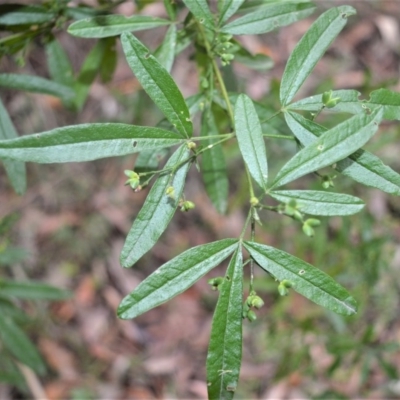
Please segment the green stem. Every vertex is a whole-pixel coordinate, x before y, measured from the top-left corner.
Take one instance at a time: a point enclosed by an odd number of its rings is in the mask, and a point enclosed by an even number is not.
[[[250,263],[250,292],[254,291],[253,290],[254,282],[254,261],[252,257],[251,256]],[[251,242],[254,242],[255,236],[255,222],[254,213],[254,209],[252,206],[251,213]]]
[[[264,120],[260,121],[261,124],[267,122],[271,120],[281,113],[282,111],[283,110],[279,110],[272,115]]]
[[[286,135],[272,134],[263,134],[264,137],[279,139],[283,139],[287,140],[296,141],[296,138],[295,138],[291,136]]]

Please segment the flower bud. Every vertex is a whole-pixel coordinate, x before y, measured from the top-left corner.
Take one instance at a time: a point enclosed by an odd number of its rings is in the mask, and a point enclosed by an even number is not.
[[[264,305],[264,301],[258,296],[254,296],[252,299],[251,304],[251,306],[256,308],[259,309]]]
[[[247,318],[250,322],[254,322],[257,318],[257,317],[254,311],[253,310],[249,310],[247,313]]]
[[[289,292],[287,287],[281,282],[278,286],[278,291],[281,296],[287,296]]]
[[[171,199],[175,199],[175,190],[173,186],[169,186],[166,190],[166,195],[168,195]]]
[[[185,212],[189,212],[188,211],[195,208],[195,204],[193,202],[189,201],[184,201],[181,205],[181,211]]]
[[[306,223],[304,223],[302,227],[302,229],[306,236],[311,237],[313,237],[315,233],[313,228],[309,225]]]
[[[332,98],[332,90],[326,92],[324,92],[322,96],[322,102],[326,108],[332,108],[336,106],[340,101],[341,99],[340,97]]]
[[[250,198],[250,203],[252,207],[253,205],[253,207],[259,204],[259,199],[256,197],[254,196]]]
[[[310,218],[305,221],[305,223],[312,227],[316,227],[320,225],[320,220],[314,218]]]

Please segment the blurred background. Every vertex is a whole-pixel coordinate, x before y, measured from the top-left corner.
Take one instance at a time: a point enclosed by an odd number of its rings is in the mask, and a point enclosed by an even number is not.
[[[158,267],[189,247],[240,234],[247,211],[247,185],[237,148],[227,146],[230,192],[227,216],[218,215],[206,196],[202,181],[194,168],[190,171],[185,192],[187,198],[195,202],[196,208],[188,213],[177,213],[160,242],[131,269],[123,269],[119,263],[119,254],[125,237],[149,190],[135,193],[125,185],[124,169],[133,169],[135,156],[81,163],[42,165],[28,164],[28,190],[24,196],[17,196],[7,181],[3,167],[0,173],[0,217],[2,221],[0,253],[8,251],[8,258],[0,258],[0,277],[10,279],[35,279],[73,292],[71,299],[58,302],[19,302],[31,318],[23,326],[38,348],[47,366],[47,373],[38,377],[28,371],[24,375],[28,383],[0,384],[0,399],[31,398],[44,392],[48,399],[139,399],[206,398],[205,363],[213,310],[218,296],[207,283],[208,278],[224,274],[226,265],[217,268],[183,294],[132,321],[121,321],[116,316],[116,309],[121,299]],[[359,313],[346,319],[327,311],[292,292],[285,299],[279,296],[276,283],[260,270],[256,271],[256,290],[266,303],[254,323],[244,322],[244,341],[241,380],[236,393],[237,399],[400,399],[400,199],[373,189],[364,187],[341,175],[335,181],[335,190],[361,197],[367,205],[358,215],[341,218],[323,218],[314,238],[306,237],[292,220],[271,213],[263,215],[264,225],[257,228],[257,240],[284,250],[317,266],[343,284],[359,302]],[[370,91],[383,87],[400,92],[400,1],[316,1],[318,8],[312,17],[268,34],[240,39],[252,53],[261,53],[270,57],[274,64],[269,71],[255,72],[233,62],[236,79],[229,78],[229,85],[247,93],[273,110],[279,110],[278,96],[279,80],[290,52],[318,15],[332,5],[348,4],[358,9],[340,36],[332,45],[298,94],[299,98],[331,89],[355,88],[368,100]],[[115,75],[107,85],[95,80],[83,110],[78,113],[66,110],[56,97],[0,88],[0,95],[20,135],[43,131],[66,125],[91,122],[120,122],[141,125],[156,125],[163,117],[142,90],[123,57],[118,43],[119,58]],[[400,172],[400,124],[385,122],[366,148],[379,156],[396,171]],[[0,72],[16,72],[48,77],[44,45],[38,40],[30,45],[24,65],[15,57],[3,57],[0,62]],[[189,48],[175,62],[172,73],[185,97],[197,93],[197,77]],[[96,41],[74,38],[61,30],[55,33],[77,71]],[[266,144],[272,176],[295,151],[294,144],[268,140]],[[152,50],[162,42],[165,28],[136,33]],[[143,15],[165,16],[162,2],[141,2]],[[322,184],[310,175],[292,184],[292,188],[320,189]],[[326,114],[318,117],[318,122],[330,126],[349,116]],[[132,0],[119,5],[116,12],[131,15],[140,6]],[[283,121],[277,118],[273,125],[283,133],[289,133]],[[84,4],[98,4],[88,0]]]

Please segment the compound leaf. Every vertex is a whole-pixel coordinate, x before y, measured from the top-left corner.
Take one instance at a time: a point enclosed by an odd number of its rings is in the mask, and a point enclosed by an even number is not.
[[[340,285],[325,273],[304,261],[285,252],[266,245],[252,242],[244,242],[244,246],[249,252],[252,257],[259,265],[262,268],[280,281],[287,280],[292,282],[294,290],[314,302],[330,310],[342,315],[352,315],[356,313],[357,309],[357,305],[355,299]]]
[[[214,21],[214,17],[210,10],[206,0],[183,0],[186,6],[194,16],[201,24],[210,29],[213,29],[215,25]]]
[[[235,132],[237,137],[240,150],[251,175],[260,187],[265,191],[267,186],[268,173],[268,169],[265,145],[262,134],[260,122],[253,103],[251,99],[243,94],[238,97],[235,106],[234,116]]]
[[[159,177],[152,187],[148,195],[129,232],[122,250],[120,260],[123,267],[130,267],[149,250],[153,247],[167,227],[175,212],[182,194],[187,173],[191,164],[190,162],[186,162],[175,170],[174,176],[171,181],[171,172],[165,173]],[[182,146],[175,152],[166,164],[164,168],[172,168],[188,158],[190,154],[187,146]],[[173,198],[165,192],[170,185],[174,188],[174,194]]]
[[[302,176],[308,173],[330,165],[346,157],[364,145],[373,135],[377,130],[382,118],[382,108],[368,115],[361,114],[354,116],[322,134],[318,139],[300,151],[281,168],[272,184],[272,187],[281,186]]]
[[[79,20],[71,24],[68,29],[68,33],[75,36],[86,38],[102,38],[120,35],[121,33],[138,31],[155,28],[171,24],[171,21],[155,17],[135,15],[128,17],[121,15],[108,15],[106,16],[100,16]]]
[[[2,345],[16,357],[20,361],[30,367],[35,371],[42,375],[45,371],[45,365],[36,348],[27,336],[11,318],[0,314],[0,337],[2,341]]]
[[[350,6],[339,6],[341,7],[332,8],[323,13],[312,25],[296,46],[290,56],[287,63],[282,77],[280,91],[280,101],[283,106],[289,104],[305,80],[309,75],[326,50],[346,24],[348,16],[355,14],[356,12],[354,8]]]
[[[237,35],[243,35],[260,34],[268,32],[280,27],[285,26],[311,15],[315,11],[315,6],[311,3],[293,3],[274,4],[261,7],[257,10],[235,20],[224,26],[221,30],[222,32]]]
[[[166,70],[141,42],[130,33],[122,33],[121,40],[124,52],[129,65],[146,92],[178,131],[185,137],[191,137],[193,130],[193,126],[190,117],[189,111],[184,99],[176,84],[170,75]]]
[[[118,316],[123,319],[127,319],[134,318],[159,305],[169,300],[189,288],[199,279],[229,256],[234,251],[237,246],[237,239],[226,239],[194,247],[184,252],[163,265],[138,285],[134,291],[123,299],[118,309]]]
[[[11,160],[3,160],[4,165],[6,172],[11,184],[16,192],[19,194],[23,194],[26,190],[26,168],[24,163],[19,161]],[[0,140],[12,139],[18,137],[17,132],[0,98]]]
[[[396,195],[400,195],[400,175],[382,162],[378,157],[364,150],[360,149],[346,158],[336,163],[335,170],[347,176],[364,185],[377,188],[385,192]],[[296,113],[287,112],[285,115],[286,122],[292,131],[302,144],[306,146],[315,141],[319,136],[327,131],[326,128],[312,121],[308,120]]]
[[[345,215],[350,215],[358,212],[365,206],[362,200],[353,196],[345,194],[320,191],[310,190],[283,190],[270,192],[270,196],[281,202],[287,203],[292,200],[295,200],[300,211],[307,214],[324,216]]]
[[[137,126],[117,123],[95,123],[70,126],[59,128],[49,131],[21,137],[12,140],[0,141],[0,158],[8,158],[17,160],[44,163],[56,163],[88,161],[103,158],[135,153],[147,149],[153,149],[172,146],[181,143],[183,140],[180,135],[163,129]]]
[[[211,399],[232,399],[238,382],[242,355],[242,317],[243,295],[243,271],[242,254],[241,249],[237,249],[232,258],[228,267],[224,281],[219,287],[220,291],[218,301],[213,318],[210,341],[208,350],[207,361],[207,367],[208,397]]]
[[[221,144],[213,145],[219,140],[216,138],[210,139],[206,141],[202,141],[205,147],[214,145],[210,149],[203,153],[202,157],[201,170],[204,183],[207,193],[218,212],[222,214],[226,212],[228,201],[228,182],[225,158]],[[218,131],[212,111],[207,107],[202,116],[202,121],[201,136],[211,136],[218,135]]]

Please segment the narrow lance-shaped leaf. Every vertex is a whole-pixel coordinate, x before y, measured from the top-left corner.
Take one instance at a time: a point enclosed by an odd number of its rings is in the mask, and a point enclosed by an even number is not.
[[[157,128],[152,128],[116,123],[98,123],[94,124],[86,124],[64,127],[45,132],[17,138],[12,140],[0,141],[0,158],[8,158],[17,160],[44,163],[56,163],[88,161],[103,158],[135,153],[147,149],[153,149],[172,146],[180,143],[184,140],[176,133]]]
[[[42,24],[50,21],[56,16],[51,11],[44,7],[38,6],[26,6],[20,7],[19,8],[17,4],[15,8],[7,12],[7,10],[0,9],[0,18],[0,25],[10,26],[23,25],[29,25]],[[10,8],[14,8],[13,5],[9,5]],[[7,4],[2,6],[6,9]]]
[[[131,34],[124,33],[121,37],[122,46],[129,65],[146,92],[160,109],[166,117],[183,136],[188,137],[192,136],[193,128],[188,108],[182,95],[173,79],[165,69],[141,42]]]
[[[218,4],[219,20],[219,25],[221,25],[228,20],[231,16],[235,14],[242,4],[243,4],[244,0],[218,0],[217,6]]]
[[[260,187],[265,191],[267,186],[268,173],[268,169],[265,146],[260,123],[253,103],[250,98],[243,94],[238,97],[235,106],[234,116],[235,132],[237,137],[240,150],[251,175]]]
[[[154,53],[154,55],[158,60],[164,67],[168,72],[172,72],[171,71],[175,56],[175,52],[177,37],[176,25],[171,25],[166,33],[163,41],[161,45],[157,49]]]
[[[144,150],[140,152],[136,159],[134,168],[136,173],[148,172],[157,170],[160,162],[167,156],[169,152],[169,148],[162,148],[158,149]]]
[[[101,16],[80,20],[73,23],[69,26],[68,31],[72,35],[85,38],[102,38],[120,35],[121,33],[138,31],[155,28],[171,24],[171,21],[155,17],[135,15],[128,17],[121,15],[108,15],[106,16]]]
[[[149,250],[153,247],[167,227],[175,212],[182,194],[187,173],[191,164],[190,162],[186,162],[174,171],[170,171],[161,175],[154,184],[149,193],[146,200],[137,216],[127,237],[121,253],[121,265],[124,267],[130,267]],[[173,167],[178,165],[183,161],[188,159],[190,153],[187,146],[181,146],[173,155],[166,164],[164,169]],[[174,189],[172,194],[168,195],[166,191],[170,185]],[[171,181],[171,173],[173,173],[173,177]]]
[[[0,337],[2,341],[2,345],[15,356],[18,360],[32,368],[35,371],[41,374],[45,373],[45,365],[36,348],[32,343],[24,332],[14,322],[11,318],[0,315]]]
[[[30,281],[25,282],[10,280],[0,280],[0,290],[1,296],[10,297],[14,297],[22,299],[31,299],[54,300],[67,299],[65,298],[71,297],[71,293],[61,289],[38,282]]]
[[[11,184],[16,192],[19,194],[23,194],[26,189],[26,172],[25,163],[13,160],[3,160],[4,165],[6,172]],[[0,98],[0,140],[12,139],[18,137],[17,133],[5,107]]]
[[[391,194],[400,195],[400,175],[382,162],[378,157],[364,150],[360,149],[346,158],[336,163],[335,170],[367,186],[374,187]],[[287,112],[285,115],[286,122],[292,131],[302,144],[306,146],[315,141],[319,136],[328,130],[324,127],[312,121],[308,120],[296,113]]]
[[[90,87],[94,81],[97,75],[100,70],[102,61],[104,57],[106,47],[106,43],[107,43],[105,39],[100,39],[94,46],[90,51],[86,57],[79,72],[75,86],[76,95],[75,96],[75,103],[78,110],[80,110],[84,105],[90,90]]]
[[[300,211],[307,214],[324,216],[345,215],[350,215],[358,212],[365,206],[362,200],[353,196],[345,194],[320,191],[310,190],[283,190],[270,192],[270,196],[281,202],[287,203],[292,200],[296,200],[296,204]]]
[[[362,113],[368,109],[372,111],[382,107],[383,111],[383,119],[388,120],[400,120],[400,93],[383,88],[370,92],[370,100],[360,100],[359,97],[361,93],[354,90],[338,90],[332,92],[332,98],[340,98],[340,100],[336,106],[332,108],[327,108],[324,110],[331,112],[345,112],[355,114]],[[289,105],[286,109],[295,110],[320,111],[323,106],[322,99],[322,94],[318,94],[298,101]]]
[[[274,187],[281,186],[302,176],[311,172],[333,164],[338,161],[347,157],[365,144],[373,135],[377,130],[382,118],[382,110],[380,109],[368,115],[356,115],[331,129],[326,132],[315,141],[300,151],[282,167],[271,186]]]
[[[54,37],[46,46],[47,63],[50,75],[53,80],[64,85],[69,86],[73,85],[74,80],[73,73],[73,69],[70,61],[66,53],[63,48],[57,40]]]
[[[294,290],[314,302],[330,310],[342,315],[351,315],[356,313],[357,309],[357,305],[355,300],[343,287],[322,271],[298,258],[291,255],[285,252],[266,245],[252,242],[244,242],[244,245],[252,257],[259,265],[262,268],[280,281],[287,280],[291,281]]]
[[[283,106],[289,104],[305,80],[309,75],[326,50],[346,24],[348,17],[356,13],[355,8],[348,6],[339,6],[341,7],[332,8],[325,12],[316,20],[298,43],[288,59],[281,82],[280,93],[280,101]]]
[[[62,84],[42,78],[37,76],[17,74],[13,74],[0,74],[0,86],[7,88],[39,93],[47,94],[62,98],[62,99],[67,101],[71,101],[75,93],[71,88]]]
[[[222,147],[220,144],[214,145],[214,143],[218,141],[218,137],[201,142],[205,146],[213,146],[202,154],[201,172],[207,193],[218,212],[222,214],[226,212],[228,201],[228,182],[225,159]],[[218,131],[212,111],[208,107],[202,115],[202,121],[201,136],[211,136],[218,135]]]
[[[233,21],[222,27],[221,32],[237,35],[243,35],[260,34],[268,32],[283,26],[285,26],[304,18],[310,15],[314,12],[315,8],[314,4],[310,3],[300,3],[290,2],[292,3],[274,4],[269,4],[259,8],[255,11]]]
[[[116,37],[110,37],[105,40],[103,57],[100,66],[100,75],[102,83],[106,83],[111,81],[117,65],[117,57],[118,57],[116,45]]]
[[[123,319],[127,319],[134,318],[182,293],[213,268],[217,266],[231,254],[237,246],[237,239],[226,239],[194,247],[179,255],[162,266],[143,281],[138,286],[134,291],[123,299],[118,309],[118,316]]]
[[[206,27],[212,29],[215,25],[214,21],[214,17],[210,10],[206,0],[183,0],[186,6],[198,21]]]
[[[243,266],[241,249],[239,248],[233,255],[223,282],[219,287],[220,293],[213,320],[207,358],[207,381],[208,397],[211,399],[232,399],[238,382],[242,355],[242,332],[243,282]]]

